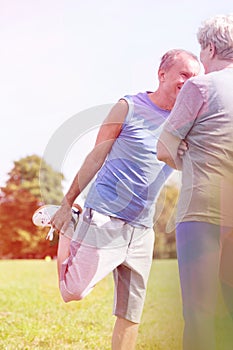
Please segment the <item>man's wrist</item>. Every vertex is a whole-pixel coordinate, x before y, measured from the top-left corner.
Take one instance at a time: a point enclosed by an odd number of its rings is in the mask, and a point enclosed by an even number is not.
[[[61,204],[62,207],[67,207],[71,208],[73,204],[73,201],[71,200],[66,196],[65,196],[62,201]]]

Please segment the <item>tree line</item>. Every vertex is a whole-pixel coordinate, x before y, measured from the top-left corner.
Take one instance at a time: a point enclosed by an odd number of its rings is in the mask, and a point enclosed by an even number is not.
[[[47,204],[60,204],[63,197],[62,185],[63,175],[53,169],[40,157],[36,155],[31,155],[14,162],[14,166],[8,174],[8,179],[3,187],[0,188],[0,259],[41,259],[47,256],[56,257],[57,243],[58,236],[51,242],[45,239],[48,229],[35,227],[32,222],[32,216],[35,210],[42,205]],[[159,196],[156,206],[156,213],[154,229],[156,238],[155,241],[154,258],[176,258],[176,250],[174,220],[178,190],[176,186],[166,185]],[[39,181],[43,178],[42,182]]]

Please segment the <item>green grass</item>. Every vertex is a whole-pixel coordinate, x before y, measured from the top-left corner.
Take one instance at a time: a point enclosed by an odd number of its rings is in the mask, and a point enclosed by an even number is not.
[[[111,336],[115,318],[112,314],[113,292],[113,280],[111,274],[97,285],[91,294],[81,301],[65,304],[62,300],[59,293],[57,284],[56,261],[47,262],[40,260],[0,260],[0,350],[7,350],[92,350],[110,350]],[[142,320],[139,331],[137,350],[181,350],[183,324],[177,262],[176,260],[157,260],[153,262],[149,281],[147,295]],[[226,332],[232,333],[232,329],[224,325],[220,327],[217,335],[218,345],[217,350],[232,350],[233,346],[226,343]]]
[[[0,262],[0,349],[8,350],[47,349],[52,350],[71,349],[105,350],[110,349],[112,329],[116,318],[112,315],[113,291],[113,281],[111,275],[98,284],[90,295],[80,302],[73,302],[66,304],[61,299],[57,286],[56,261],[49,262],[38,260],[8,260]],[[175,260],[160,261],[156,260],[153,264],[149,282],[148,291],[138,339],[137,350],[180,350],[183,324],[181,310],[181,301],[179,285],[177,264]]]
[[[0,260],[0,349],[7,350],[59,350],[63,349],[82,350],[110,350],[111,336],[115,318],[112,314],[113,292],[113,282],[111,274],[98,284],[90,295],[80,302],[72,302],[65,305],[60,296],[57,284],[56,261],[47,262],[40,260]],[[177,260],[157,260],[153,262],[149,281],[147,295],[138,339],[137,350],[181,350],[183,322],[182,318],[180,289],[179,285]],[[232,344],[227,344],[225,334],[232,334],[231,324],[227,318],[224,326],[221,320],[217,337],[219,350],[227,350],[232,349]]]

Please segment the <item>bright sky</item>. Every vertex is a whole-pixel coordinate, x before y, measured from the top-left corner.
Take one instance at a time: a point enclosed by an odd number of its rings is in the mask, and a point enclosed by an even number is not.
[[[155,90],[157,83],[157,67],[162,54],[172,48],[185,48],[199,55],[199,46],[196,39],[196,32],[201,21],[213,15],[233,12],[230,0],[165,0],[161,1],[151,0],[39,0],[0,0],[0,40],[1,46],[0,65],[1,69],[0,90],[1,101],[0,108],[2,126],[1,131],[1,148],[0,185],[4,184],[7,172],[13,167],[13,161],[32,154],[43,156],[46,147],[53,135],[69,118],[82,111],[98,105],[115,103],[121,96],[147,90]],[[70,153],[66,155],[62,169],[68,181],[71,180],[84,156],[89,150],[94,141],[95,134],[93,130],[88,136],[82,139],[80,144],[70,148]]]

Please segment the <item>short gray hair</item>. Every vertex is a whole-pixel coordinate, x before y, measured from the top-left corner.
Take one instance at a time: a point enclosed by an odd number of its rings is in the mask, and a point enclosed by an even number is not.
[[[197,33],[197,38],[200,45],[203,50],[211,43],[213,44],[216,50],[216,53],[219,59],[228,60],[233,60],[233,14],[228,15],[218,15],[204,21],[202,25],[199,29]]]
[[[174,64],[177,59],[181,54],[185,54],[194,60],[195,60],[199,63],[198,57],[196,55],[189,51],[182,49],[172,49],[167,52],[162,56],[161,61],[159,66],[159,70],[162,69],[167,70],[171,68]]]

